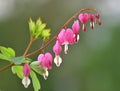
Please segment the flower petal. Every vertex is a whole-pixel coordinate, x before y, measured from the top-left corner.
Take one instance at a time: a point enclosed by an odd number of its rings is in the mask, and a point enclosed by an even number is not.
[[[43,76],[46,81],[49,75],[49,73],[47,69],[45,69],[45,74],[44,72]]]
[[[28,77],[24,77],[22,81],[22,85],[23,84],[25,88],[29,88],[27,87],[29,86],[31,81],[30,80]]]
[[[62,58],[59,56],[55,56],[54,60],[54,64],[55,63],[58,68],[62,62]]]

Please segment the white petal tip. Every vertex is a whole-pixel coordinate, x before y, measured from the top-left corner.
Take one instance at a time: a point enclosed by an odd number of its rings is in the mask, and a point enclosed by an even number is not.
[[[68,52],[68,46],[67,42],[64,46],[64,53],[67,54]]]
[[[22,85],[23,84],[25,88],[29,88],[28,87],[30,84],[30,79],[28,77],[24,77],[22,81]]]
[[[43,75],[43,76],[46,81],[49,75],[49,73],[47,69],[46,69],[44,74]]]
[[[62,58],[60,56],[56,56],[54,59],[54,63],[55,63],[57,67],[61,67],[60,66],[62,62]]]

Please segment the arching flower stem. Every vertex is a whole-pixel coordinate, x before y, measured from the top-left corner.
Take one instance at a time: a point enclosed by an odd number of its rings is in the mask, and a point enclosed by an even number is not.
[[[28,54],[27,54],[34,40],[35,39],[30,39],[30,41],[25,51],[24,52],[23,56],[26,57],[24,58],[30,57],[41,52],[47,47],[55,40],[56,40],[57,37],[60,32],[64,27],[65,29],[67,25],[73,20],[81,13],[85,12],[86,11],[91,11],[97,13],[97,11],[95,9],[91,8],[84,8],[86,9],[82,9],[80,10],[76,13],[63,24],[53,38],[50,40],[45,44],[39,48],[39,49],[32,52]],[[8,69],[14,65],[15,65],[12,61],[11,63],[4,67],[0,69],[0,72],[2,72]]]

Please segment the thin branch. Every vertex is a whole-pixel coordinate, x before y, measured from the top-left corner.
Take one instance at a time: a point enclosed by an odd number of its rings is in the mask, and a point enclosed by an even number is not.
[[[25,56],[29,50],[34,40],[32,36],[30,37],[30,41],[25,51],[24,52],[23,56],[25,57]]]
[[[35,42],[34,38],[30,37],[30,41],[23,55],[25,58],[25,56],[30,48],[33,42],[34,40]],[[0,72],[2,72],[8,69],[14,65],[15,65],[12,61],[11,63],[4,67],[0,69]]]
[[[57,37],[57,36],[62,29],[64,28],[74,19],[81,13],[85,12],[86,11],[92,11],[96,13],[97,11],[95,9],[89,8],[84,8],[86,9],[82,9],[80,10],[76,13],[63,24],[63,25],[58,31],[55,35],[50,41],[45,44],[42,45],[44,46],[40,46],[42,47],[37,50],[27,55],[26,55],[32,44],[34,40],[31,36],[31,38],[27,48],[26,49],[23,55],[25,57],[29,57],[34,55],[42,51],[52,43]],[[15,65],[12,61],[10,64],[0,69],[0,72],[2,72],[8,69],[14,65]]]
[[[12,61],[11,63],[4,67],[0,69],[0,72],[2,72],[8,69],[14,65],[14,63]]]
[[[54,41],[57,37],[57,36],[62,29],[64,28],[74,19],[81,13],[85,12],[86,11],[92,11],[96,13],[97,11],[95,9],[89,8],[84,8],[86,9],[82,9],[80,10],[76,13],[70,18],[66,21],[58,31],[56,35],[55,33],[55,36],[47,43],[43,46],[37,50],[25,56],[28,57],[29,57],[33,55],[37,54],[42,51]]]

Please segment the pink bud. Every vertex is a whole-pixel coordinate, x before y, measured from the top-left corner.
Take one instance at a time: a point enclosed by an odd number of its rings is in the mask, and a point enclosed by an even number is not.
[[[102,24],[100,20],[100,14],[98,13],[95,14],[96,20],[96,24],[101,25]]]
[[[79,15],[79,19],[83,24],[87,24],[86,23],[89,17],[87,13],[83,13],[85,14],[81,14]]]
[[[54,54],[58,56],[58,54],[59,56],[62,50],[62,47],[60,45],[58,41],[56,41],[56,43],[53,47],[53,52],[56,53]]]
[[[74,22],[72,26],[72,29],[74,33],[74,34],[78,34],[80,29],[80,25],[78,20],[74,21]]]
[[[93,30],[94,26],[94,14],[89,14],[90,24],[90,26]]]
[[[40,62],[40,66],[47,69],[51,69],[52,67],[52,55],[51,54],[47,52],[48,53],[42,54],[41,53],[38,57],[38,61]]]
[[[89,14],[89,16],[90,22],[94,22],[94,14]]]
[[[80,14],[79,17],[79,19],[83,25],[82,29],[84,33],[85,31],[86,33],[86,23],[89,17],[90,16],[86,13],[82,14]]]
[[[54,63],[55,63],[58,68],[62,62],[62,58],[60,56],[61,50],[62,52],[62,47],[60,45],[58,41],[56,41],[56,43],[53,47],[53,51],[55,54]]]
[[[60,44],[63,44],[65,39],[65,29],[62,29],[58,35],[57,39]]]
[[[24,74],[25,77],[28,77],[30,73],[30,67],[28,63],[26,62],[23,67],[23,70],[22,70]]]
[[[78,42],[79,38],[79,35],[78,34],[80,30],[80,25],[78,20],[74,21],[74,22],[72,26],[72,29],[74,33],[74,41],[77,42]]]
[[[48,69],[52,69],[52,55],[50,53],[46,53],[45,55],[46,61],[46,66]]]
[[[95,16],[98,20],[100,18],[100,14],[98,13],[96,13]]]
[[[69,44],[73,44],[74,42],[74,35],[73,31],[69,28],[67,29],[66,30],[65,34],[65,38],[64,42]]]

